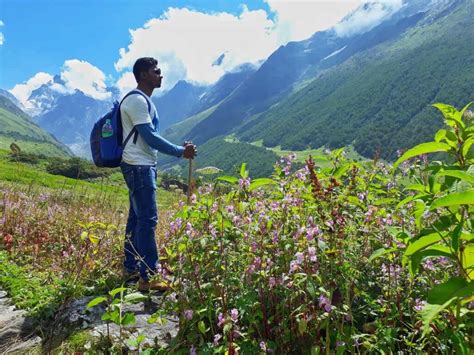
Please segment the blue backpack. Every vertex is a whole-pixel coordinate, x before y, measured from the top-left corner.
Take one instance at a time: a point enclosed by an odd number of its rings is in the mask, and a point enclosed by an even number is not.
[[[124,97],[120,103],[118,101],[114,101],[112,109],[96,122],[91,132],[90,139],[90,143],[92,155],[95,165],[99,167],[119,167],[122,159],[123,150],[133,134],[134,136],[133,142],[135,145],[138,138],[138,132],[135,127],[130,132],[123,142],[123,129],[120,110],[121,104],[126,97],[133,94],[138,94],[144,96],[141,92],[135,91],[131,91]],[[147,99],[148,110],[150,113],[151,108],[150,104]]]

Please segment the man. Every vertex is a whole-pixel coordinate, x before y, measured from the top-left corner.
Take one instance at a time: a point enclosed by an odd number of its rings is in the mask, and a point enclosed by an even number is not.
[[[152,93],[155,88],[160,88],[162,80],[161,71],[157,66],[158,62],[155,58],[146,57],[137,59],[134,65],[133,72],[138,85],[133,94],[126,96],[120,107],[124,140],[135,127],[137,133],[131,135],[135,138],[125,145],[122,158],[121,169],[129,191],[130,207],[126,230],[124,273],[127,279],[139,273],[138,287],[140,291],[161,290],[167,288],[161,281],[151,279],[156,273],[158,261],[158,253],[155,238],[155,231],[158,218],[156,199],[156,160],[158,151],[168,155],[193,159],[197,153],[196,146],[190,143],[186,143],[182,146],[174,145],[159,135],[159,121],[155,106],[151,100]]]

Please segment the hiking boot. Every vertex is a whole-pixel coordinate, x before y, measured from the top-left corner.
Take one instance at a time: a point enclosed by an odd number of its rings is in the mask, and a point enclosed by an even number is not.
[[[123,269],[122,273],[122,277],[124,281],[132,281],[137,282],[140,276],[140,275],[138,270],[130,271]]]
[[[167,281],[159,280],[144,280],[141,276],[138,282],[138,290],[141,292],[156,291],[165,292],[169,290],[170,286],[168,282]]]

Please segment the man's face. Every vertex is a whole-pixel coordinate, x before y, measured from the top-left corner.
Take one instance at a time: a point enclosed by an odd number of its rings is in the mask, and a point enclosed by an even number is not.
[[[150,85],[154,88],[160,88],[161,86],[163,76],[161,74],[161,69],[156,66],[151,68],[150,68],[147,73],[147,79]]]

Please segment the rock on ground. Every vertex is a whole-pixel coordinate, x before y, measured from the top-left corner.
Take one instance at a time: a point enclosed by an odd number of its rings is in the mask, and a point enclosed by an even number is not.
[[[17,353],[24,353],[29,349],[41,344],[41,338],[34,334],[34,324],[32,320],[26,316],[26,312],[21,310],[17,310],[11,303],[7,296],[6,292],[0,288],[0,354]]]

